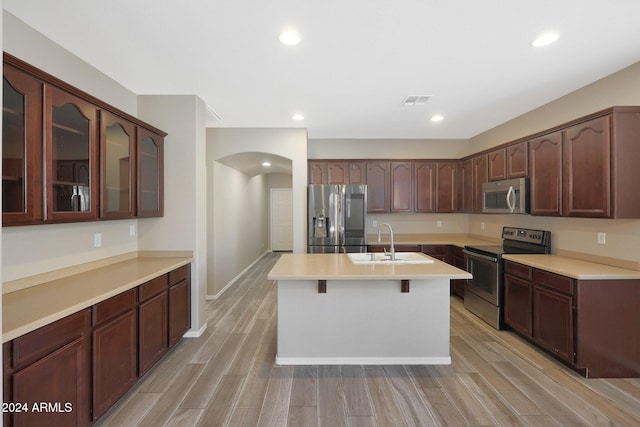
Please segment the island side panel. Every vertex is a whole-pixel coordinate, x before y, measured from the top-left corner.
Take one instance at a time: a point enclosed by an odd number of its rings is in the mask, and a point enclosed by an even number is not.
[[[449,279],[432,279],[428,280],[410,280],[410,292],[402,294],[400,280],[327,280],[327,293],[318,293],[318,280],[278,280],[277,365],[313,364],[450,364],[449,339],[450,335],[449,298]]]

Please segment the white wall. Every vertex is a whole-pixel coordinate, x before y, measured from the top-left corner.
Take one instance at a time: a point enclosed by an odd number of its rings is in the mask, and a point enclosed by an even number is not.
[[[304,252],[306,247],[306,193],[307,171],[307,144],[306,129],[249,129],[211,128],[207,130],[208,202],[208,271],[209,281],[208,294],[213,297],[218,294],[239,274],[254,261],[268,246],[268,180],[268,175],[262,175],[252,179],[237,171],[221,164],[218,159],[244,152],[261,152],[274,154],[291,160],[292,172],[291,177],[294,208],[294,252]],[[260,223],[265,225],[265,234],[252,228],[255,224],[258,212],[246,211],[252,202],[247,200],[239,201],[235,199],[245,197],[245,191],[253,190],[260,180],[264,193],[259,200],[265,200],[264,211],[260,211]],[[246,235],[245,230],[253,230],[254,236],[248,240],[240,239],[237,234],[233,237],[230,229]],[[230,254],[226,245],[235,238],[234,247],[235,254]],[[272,177],[272,183],[282,183],[282,177]],[[223,239],[220,234],[227,234]]]
[[[207,297],[215,297],[236,278],[236,276],[266,252],[268,248],[268,188],[266,175],[248,176],[217,161],[208,167],[213,169],[213,191],[208,195],[211,197],[209,229],[209,238],[213,239],[212,243],[214,256],[209,258],[208,279]],[[224,184],[216,186],[215,182]]]
[[[191,333],[202,332],[206,326],[206,319],[204,313],[207,268],[206,221],[206,167],[205,103],[199,98],[192,95],[165,95],[155,96],[139,96],[139,105],[138,116],[143,120],[167,132],[164,147],[164,216],[160,218],[151,218],[139,220],[139,250],[186,250],[193,251],[194,260],[191,271],[192,293],[192,311]]]

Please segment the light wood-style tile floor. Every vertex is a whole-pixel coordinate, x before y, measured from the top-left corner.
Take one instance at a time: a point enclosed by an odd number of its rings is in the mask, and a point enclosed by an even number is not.
[[[207,303],[208,329],[199,339],[185,339],[140,381],[98,424],[102,427],[118,426],[394,426],[640,426],[640,379],[584,379],[510,332],[493,330],[466,311],[458,298],[451,298],[451,366],[276,366],[274,362],[276,347],[276,287],[265,277],[279,255],[275,253],[264,257],[218,300]]]

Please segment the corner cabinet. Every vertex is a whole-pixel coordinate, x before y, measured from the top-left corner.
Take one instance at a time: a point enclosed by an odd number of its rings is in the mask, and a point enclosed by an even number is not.
[[[139,127],[138,132],[137,153],[138,165],[137,169],[138,173],[137,192],[138,197],[137,204],[137,216],[142,217],[156,217],[163,216],[164,208],[164,173],[163,146],[164,142],[162,136],[144,128]]]
[[[163,216],[163,151],[164,133],[52,76],[5,53],[4,58],[3,103],[3,226],[86,221],[157,216]]]
[[[579,280],[507,260],[505,260],[505,309],[505,323],[516,332],[588,378],[621,377],[640,377],[640,351],[637,345],[637,331],[640,326],[640,316],[635,303],[639,297],[640,279],[620,280]]]

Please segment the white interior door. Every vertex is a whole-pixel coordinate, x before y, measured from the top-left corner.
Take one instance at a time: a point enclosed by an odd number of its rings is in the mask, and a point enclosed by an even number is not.
[[[270,228],[271,246],[271,251],[289,251],[293,250],[293,214],[292,189],[288,188],[272,188],[270,198],[270,210],[271,224]]]

